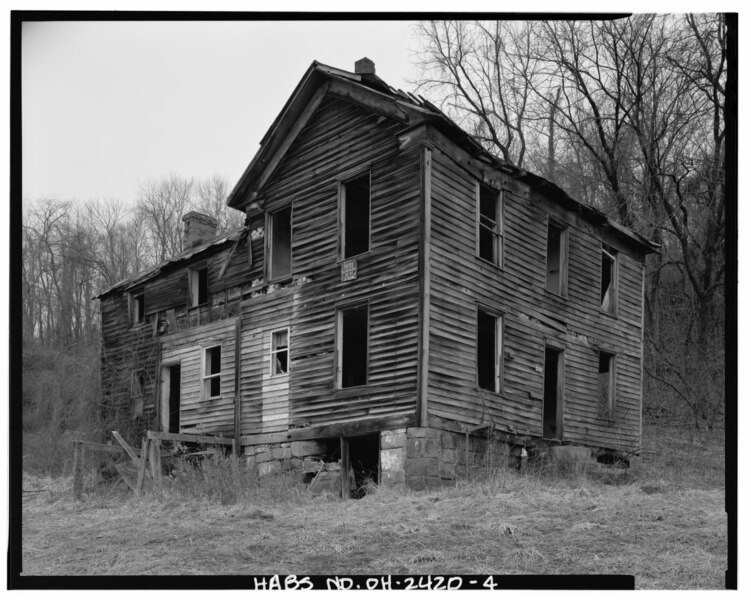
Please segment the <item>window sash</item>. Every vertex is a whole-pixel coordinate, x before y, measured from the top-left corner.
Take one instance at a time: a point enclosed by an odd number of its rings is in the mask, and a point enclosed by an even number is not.
[[[204,399],[216,398],[221,396],[221,377],[222,373],[221,366],[221,345],[209,347],[203,349],[202,372],[202,391]]]
[[[270,365],[271,376],[289,374],[289,328],[278,330],[271,332]]]
[[[476,195],[477,209],[477,256],[482,259],[501,267],[503,263],[503,221],[502,217],[503,195],[501,191],[481,183],[477,181]],[[491,245],[489,257],[486,252],[486,245],[489,240]],[[488,206],[492,202],[492,210],[487,210]],[[489,198],[486,194],[490,194],[493,198]]]

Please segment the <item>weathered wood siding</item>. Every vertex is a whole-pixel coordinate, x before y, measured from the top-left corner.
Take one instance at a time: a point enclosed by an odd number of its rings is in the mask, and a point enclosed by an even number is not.
[[[127,293],[115,293],[101,300],[102,343],[101,362],[101,376],[102,392],[106,399],[104,404],[109,425],[127,430],[125,423],[135,418],[140,420],[140,426],[148,427],[155,426],[157,418],[158,385],[158,342],[152,335],[151,324],[147,323],[129,327],[128,304]],[[143,399],[143,414],[138,418],[134,413],[134,376],[142,369],[144,378]]]
[[[440,151],[434,151],[432,176],[431,291],[430,314],[429,415],[467,423],[494,422],[500,429],[535,436],[542,436],[543,372],[545,344],[553,343],[564,349],[565,367],[563,440],[615,448],[632,447],[638,440],[641,391],[641,260],[615,239],[604,240],[618,249],[618,318],[600,312],[600,259],[601,242],[593,228],[523,185],[508,179],[503,187],[504,263],[502,269],[476,257],[475,178]],[[501,394],[478,389],[476,375],[476,314],[479,306],[503,315],[503,379]],[[545,290],[548,216],[555,215],[568,225],[568,290],[565,298]],[[616,413],[612,423],[600,414],[598,395],[598,353],[599,349],[617,354]]]
[[[290,427],[325,425],[356,419],[411,413],[415,410],[417,349],[417,284],[419,237],[419,150],[398,151],[395,134],[400,127],[353,104],[326,96],[261,192],[264,211],[272,212],[292,203],[292,285],[271,286],[243,302],[241,391],[243,399],[243,434],[263,433],[285,427],[283,413],[288,407]],[[360,167],[371,169],[371,252],[357,259],[358,279],[342,282],[338,250],[338,179]],[[354,389],[335,390],[335,328],[337,307],[360,302],[369,302],[369,369],[367,386]],[[271,330],[290,325],[290,365],[288,406],[282,398],[282,389],[269,389],[268,356],[264,346]]]
[[[235,380],[235,349],[236,319],[232,318],[164,336],[161,340],[161,362],[162,366],[179,364],[181,368],[180,395],[180,433],[205,433],[220,434],[232,436],[234,432]],[[216,345],[221,346],[220,398],[205,398],[202,392],[202,355],[205,349]]]

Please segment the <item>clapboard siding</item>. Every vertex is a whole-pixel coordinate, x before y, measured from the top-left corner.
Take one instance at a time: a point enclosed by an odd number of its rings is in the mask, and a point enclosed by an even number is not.
[[[564,441],[626,449],[638,438],[641,391],[641,262],[633,257],[633,252],[618,252],[618,318],[602,313],[599,304],[601,247],[604,240],[535,191],[516,188],[503,189],[504,257],[502,268],[476,258],[475,178],[439,151],[433,152],[432,187],[429,395],[428,414],[471,424],[494,422],[499,429],[535,436],[542,436],[543,370],[546,343],[565,350],[564,415]],[[476,313],[479,306],[503,318],[503,384],[500,394],[478,389],[476,378]],[[568,286],[563,297],[545,290],[546,249],[548,220],[552,214],[568,226]],[[610,421],[600,413],[597,383],[598,353],[600,349],[617,354],[615,419]]]
[[[398,126],[352,104],[326,96],[267,182],[260,194],[266,213],[292,206],[292,287],[271,290],[242,302],[241,362],[242,434],[268,433],[293,427],[327,425],[365,417],[395,415],[415,410],[417,352],[419,218],[419,150],[399,152],[394,138]],[[343,282],[338,252],[338,199],[340,179],[361,167],[371,171],[371,251],[357,259],[357,279]],[[335,390],[335,332],[338,307],[367,302],[369,306],[369,385],[351,390]],[[268,335],[273,329],[290,326],[290,372],[283,385],[269,386]]]
[[[208,433],[228,435],[234,435],[235,387],[235,355],[236,319],[232,318],[164,336],[161,340],[161,364],[166,365],[180,364],[180,431],[187,433]],[[220,398],[204,398],[202,391],[202,354],[205,349],[214,346],[221,346],[221,356]]]

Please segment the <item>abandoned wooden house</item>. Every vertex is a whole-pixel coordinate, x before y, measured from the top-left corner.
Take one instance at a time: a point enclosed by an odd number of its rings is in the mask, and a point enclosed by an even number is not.
[[[102,381],[108,404],[122,406],[145,430],[230,437],[262,475],[290,468],[301,470],[310,456],[354,466],[380,483],[404,482],[417,489],[451,480],[478,457],[484,439],[490,436],[515,448],[544,442],[626,452],[639,448],[641,431],[644,260],[656,245],[570,197],[551,182],[495,159],[429,101],[394,89],[376,75],[373,62],[364,58],[349,72],[313,62],[261,142],[261,147],[228,197],[228,206],[246,214],[245,227],[217,238],[215,221],[196,212],[184,216],[184,253],[102,292]]]

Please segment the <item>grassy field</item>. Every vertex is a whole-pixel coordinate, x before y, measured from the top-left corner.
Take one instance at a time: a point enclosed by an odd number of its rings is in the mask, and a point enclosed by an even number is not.
[[[482,481],[462,482],[434,493],[379,489],[356,502],[310,497],[298,490],[267,490],[226,506],[217,501],[193,499],[176,490],[135,498],[121,486],[100,486],[78,503],[72,499],[70,478],[49,479],[25,476],[23,522],[23,575],[298,574],[634,574],[639,589],[718,589],[724,586],[727,543],[724,503],[724,441],[719,433],[690,436],[679,430],[645,428],[645,442],[659,451],[617,479],[541,471],[524,474],[503,470]]]

